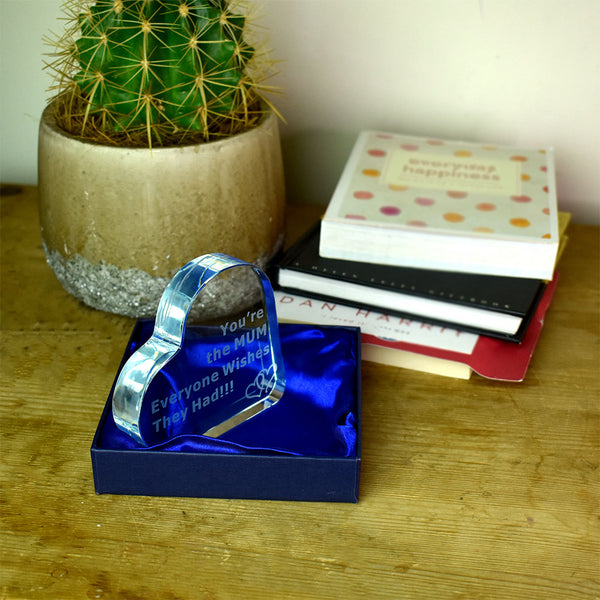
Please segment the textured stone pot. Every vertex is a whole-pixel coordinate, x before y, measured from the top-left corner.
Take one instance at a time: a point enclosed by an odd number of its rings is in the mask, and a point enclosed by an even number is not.
[[[269,115],[253,130],[215,142],[168,148],[141,149],[121,148],[85,142],[66,133],[55,125],[54,105],[50,104],[43,113],[40,125],[38,161],[41,229],[47,260],[65,289],[89,305],[102,310],[136,317],[153,315],[163,290],[174,273],[191,259],[210,252],[223,252],[263,267],[282,244],[284,227],[284,181],[278,126],[275,115]],[[236,285],[215,299],[215,305],[223,309],[223,303],[235,304],[245,293],[242,286]]]

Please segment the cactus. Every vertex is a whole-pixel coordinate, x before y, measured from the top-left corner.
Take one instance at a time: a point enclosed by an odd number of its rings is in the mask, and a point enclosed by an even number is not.
[[[59,123],[66,130],[86,137],[111,139],[122,145],[167,145],[213,139],[245,130],[258,120],[268,104],[260,93],[265,75],[253,75],[252,64],[256,51],[245,41],[246,15],[234,12],[230,0],[71,0],[70,14],[73,21],[61,43],[64,51],[52,68],[60,74],[58,86],[60,100]]]

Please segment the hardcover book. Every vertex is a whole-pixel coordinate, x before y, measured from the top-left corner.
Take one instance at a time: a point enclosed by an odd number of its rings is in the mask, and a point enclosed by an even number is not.
[[[543,279],[552,279],[559,240],[553,150],[498,146],[420,138],[365,130],[359,136],[324,216],[320,252],[324,257],[398,266]]]
[[[402,316],[441,324],[451,327],[515,341],[521,341],[545,286],[545,281],[527,278],[481,275],[362,263],[353,261],[325,258],[319,255],[320,223],[316,223],[304,236],[285,253],[278,266],[276,276],[278,285],[285,290]]]
[[[274,293],[279,321],[285,321],[361,327],[362,355],[364,360],[455,378],[469,379],[472,372],[489,379],[517,382],[524,380],[543,327],[546,313],[551,303],[558,281],[558,273],[546,287],[522,342],[519,344],[400,317],[396,318],[388,314],[320,300],[279,290]]]

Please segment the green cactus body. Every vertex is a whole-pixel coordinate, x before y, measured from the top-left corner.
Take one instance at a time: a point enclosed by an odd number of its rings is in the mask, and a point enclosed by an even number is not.
[[[142,130],[150,143],[161,140],[162,135],[180,132],[201,132],[206,139],[217,121],[230,122],[228,134],[234,130],[236,121],[244,120],[250,105],[257,97],[253,92],[253,83],[247,72],[248,61],[254,56],[254,49],[244,42],[245,16],[231,13],[228,0],[96,0],[86,11],[79,14],[80,37],[71,48],[78,69],[73,78],[86,105],[85,120],[96,119],[101,130],[128,133]]]

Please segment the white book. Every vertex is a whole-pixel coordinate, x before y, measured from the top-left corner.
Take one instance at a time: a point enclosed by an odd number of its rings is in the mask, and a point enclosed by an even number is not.
[[[550,280],[553,275],[559,241],[558,219],[553,152],[551,148],[531,149],[429,139],[366,130],[360,134],[323,218],[321,234],[320,254],[324,257],[372,263],[470,273],[511,276]]]

